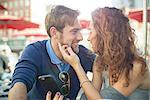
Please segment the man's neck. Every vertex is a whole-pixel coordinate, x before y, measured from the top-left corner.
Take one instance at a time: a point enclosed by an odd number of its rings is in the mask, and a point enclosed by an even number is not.
[[[57,42],[55,40],[51,39],[50,42],[51,40],[51,45],[54,52],[58,58],[62,61],[63,61],[63,57],[59,49]]]

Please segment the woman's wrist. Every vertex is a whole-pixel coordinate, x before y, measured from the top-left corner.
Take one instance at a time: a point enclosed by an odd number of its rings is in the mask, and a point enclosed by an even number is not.
[[[94,76],[95,75],[101,76],[102,75],[102,71],[92,70]]]
[[[80,87],[82,87],[84,83],[86,83],[91,82],[91,81],[87,79],[88,80],[85,80],[81,82],[80,83]]]
[[[73,67],[74,70],[78,70],[79,68],[79,71],[82,67],[80,63],[76,63],[78,64],[74,64]]]

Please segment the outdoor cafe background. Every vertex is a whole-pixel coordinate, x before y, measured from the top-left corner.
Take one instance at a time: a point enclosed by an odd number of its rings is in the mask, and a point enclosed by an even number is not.
[[[135,30],[137,40],[136,43],[138,47],[140,53],[147,57],[147,62],[149,65],[150,61],[150,21],[149,23],[150,17],[150,13],[149,9],[150,5],[150,0],[106,0],[89,0],[88,2],[85,0],[37,0],[0,0],[0,45],[8,45],[10,48],[13,54],[17,55],[17,57],[18,57],[20,53],[26,45],[32,42],[39,40],[47,39],[48,37],[45,30],[44,23],[45,14],[51,6],[48,5],[53,4],[58,4],[65,5],[74,9],[78,9],[79,10],[81,14],[79,17],[81,25],[84,29],[82,32],[83,32],[84,39],[81,43],[90,49],[90,45],[86,40],[88,35],[88,31],[85,29],[88,27],[90,20],[90,12],[97,7],[112,6],[122,9],[125,13],[130,19],[130,22],[132,26]],[[145,37],[145,31],[144,29],[145,25],[142,19],[144,18],[143,15],[143,8],[146,3],[147,6],[147,17],[148,21],[147,26],[147,33]]]

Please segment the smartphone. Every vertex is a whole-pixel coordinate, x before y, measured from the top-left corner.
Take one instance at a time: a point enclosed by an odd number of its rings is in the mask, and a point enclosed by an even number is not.
[[[57,84],[57,82],[54,76],[50,75],[41,75],[43,76],[39,76],[38,78],[40,85],[41,83],[42,89],[44,91],[42,91],[46,97],[47,92],[50,91],[51,91],[52,95],[52,98],[55,96],[56,92],[60,92],[59,88]]]

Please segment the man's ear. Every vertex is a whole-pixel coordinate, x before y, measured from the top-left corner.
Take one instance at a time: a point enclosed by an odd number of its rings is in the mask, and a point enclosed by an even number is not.
[[[50,31],[50,35],[51,37],[55,35],[56,35],[57,30],[56,29],[55,27],[52,27],[48,30]]]

